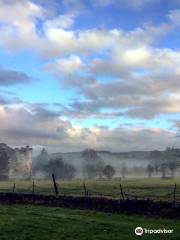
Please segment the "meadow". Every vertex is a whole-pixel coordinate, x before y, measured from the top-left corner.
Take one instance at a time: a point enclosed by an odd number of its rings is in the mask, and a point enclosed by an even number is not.
[[[159,178],[139,178],[133,179],[129,178],[125,179],[120,179],[116,178],[111,180],[84,180],[62,181],[57,181],[59,191],[59,195],[65,195],[80,196],[85,195],[85,190],[91,196],[101,196],[109,198],[118,199],[122,199],[120,184],[121,184],[125,199],[126,198],[147,198],[157,200],[172,201],[174,189],[174,185],[176,182],[176,191],[175,193],[177,202],[180,202],[180,178],[170,179],[163,180]],[[23,181],[24,180],[4,181],[0,181],[0,191],[3,192],[28,192],[28,193],[32,192],[46,194],[54,194],[54,189],[52,180],[39,180],[35,179],[34,182],[29,180]]]
[[[105,213],[101,213],[93,211],[78,210],[32,206],[15,205],[11,206],[4,205],[0,205],[0,240],[7,240],[60,240],[117,240],[121,239],[126,240],[133,240],[141,238],[135,235],[134,230],[137,226],[150,229],[172,229],[174,230],[173,234],[144,234],[141,239],[159,239],[180,240],[180,223],[178,220],[160,219],[147,218],[142,216],[133,216]]]

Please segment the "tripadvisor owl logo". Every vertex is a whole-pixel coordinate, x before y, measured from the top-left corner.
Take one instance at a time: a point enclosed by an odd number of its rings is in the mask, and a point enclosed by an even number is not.
[[[135,230],[135,234],[139,236],[143,234],[143,228],[141,227],[136,227]]]
[[[143,235],[144,234],[171,234],[175,231],[172,229],[167,229],[163,228],[153,229],[138,227],[136,227],[135,230],[135,234],[139,236]]]

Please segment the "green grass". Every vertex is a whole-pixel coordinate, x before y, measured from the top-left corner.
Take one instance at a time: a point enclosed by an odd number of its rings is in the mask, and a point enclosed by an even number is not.
[[[149,239],[159,239],[180,240],[180,222],[176,220],[160,219],[153,219],[137,216],[130,216],[114,214],[101,213],[92,211],[76,210],[43,207],[31,206],[14,206],[0,205],[0,239],[3,240],[120,240]],[[174,234],[151,234],[146,234],[141,237],[139,237],[134,234],[134,229],[138,226],[154,229],[164,228],[169,229],[174,229]]]
[[[177,183],[176,198],[180,202],[180,177],[172,180],[164,180],[156,178],[149,179],[147,178],[145,179],[126,179],[121,181],[124,191],[128,194],[133,195],[160,200],[165,200],[172,201],[172,194],[175,182]],[[91,180],[86,180],[85,182],[87,189],[94,196],[98,196],[100,192],[107,197],[114,198],[121,198],[120,189],[119,187],[120,183],[120,179],[115,179],[111,180],[105,181]],[[70,195],[77,196],[84,194],[83,180],[76,180],[72,181],[58,181],[59,190],[60,194]],[[35,192],[38,193],[50,194],[54,194],[53,186],[52,181],[39,180],[35,180]],[[25,181],[18,180],[16,183],[16,192],[32,192],[32,181]],[[0,182],[0,191],[12,191],[13,185],[13,181],[9,181],[5,182]]]

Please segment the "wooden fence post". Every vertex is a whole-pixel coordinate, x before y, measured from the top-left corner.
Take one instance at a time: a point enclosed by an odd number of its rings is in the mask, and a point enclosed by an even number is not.
[[[175,182],[173,193],[173,197],[172,206],[175,206],[175,204],[176,198],[175,200],[176,196],[176,184]]]
[[[85,196],[87,196],[87,189],[84,181],[83,185],[84,191]]]
[[[124,196],[123,189],[121,183],[120,184],[120,190],[123,201],[124,200]]]
[[[34,181],[33,179],[32,190],[33,194],[35,191],[35,186]]]
[[[56,197],[57,195],[58,197],[58,190],[57,183],[56,182],[54,173],[53,172],[52,176],[54,187]]]
[[[13,194],[15,191],[15,187],[16,187],[14,182],[13,186],[13,190],[12,188]]]

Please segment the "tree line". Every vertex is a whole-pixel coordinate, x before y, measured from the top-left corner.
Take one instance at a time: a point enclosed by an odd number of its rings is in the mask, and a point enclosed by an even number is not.
[[[59,156],[55,158],[50,156],[46,150],[42,149],[40,153],[36,158],[33,165],[33,175],[38,177],[38,173],[41,173],[43,178],[49,178],[53,172],[58,179],[71,180],[76,177],[77,171],[76,167],[72,164],[64,160],[62,156]],[[149,163],[145,170],[149,178],[150,177],[160,175],[164,179],[168,177],[174,178],[175,173],[176,169],[180,166],[180,150],[173,148],[168,148],[164,151],[160,151],[156,150],[151,152],[149,158]],[[105,164],[103,159],[99,156],[98,152],[92,149],[87,149],[82,152],[82,158],[83,160],[82,165],[82,169],[83,177],[90,179],[105,178],[109,179],[113,178],[116,173],[116,169],[110,164]],[[9,163],[9,156],[4,149],[1,149],[0,154],[0,180],[4,180],[8,179]],[[123,162],[120,169],[119,169],[121,177],[124,178],[128,172],[125,162]]]
[[[146,169],[148,176],[148,177],[152,177],[154,173],[154,175],[160,174],[162,179],[169,178],[174,178],[175,172],[180,165],[180,150],[175,148],[173,148],[168,147],[165,151],[161,152],[157,150],[151,152],[151,157],[150,155],[151,160]]]
[[[36,160],[37,162],[33,170],[34,174],[38,173],[36,172],[40,172],[45,176],[43,177],[48,178],[53,173],[54,173],[57,179],[68,180],[72,180],[76,175],[76,169],[74,165],[66,162],[63,160],[62,156],[59,156],[55,158],[50,158],[49,160],[49,155],[45,149],[42,149],[41,153],[38,155]],[[83,177],[86,178],[91,179],[100,178],[104,177],[110,179],[114,176],[115,172],[115,169],[110,165],[105,165],[103,159],[99,156],[95,150],[91,149],[87,149],[82,152],[83,164]]]

